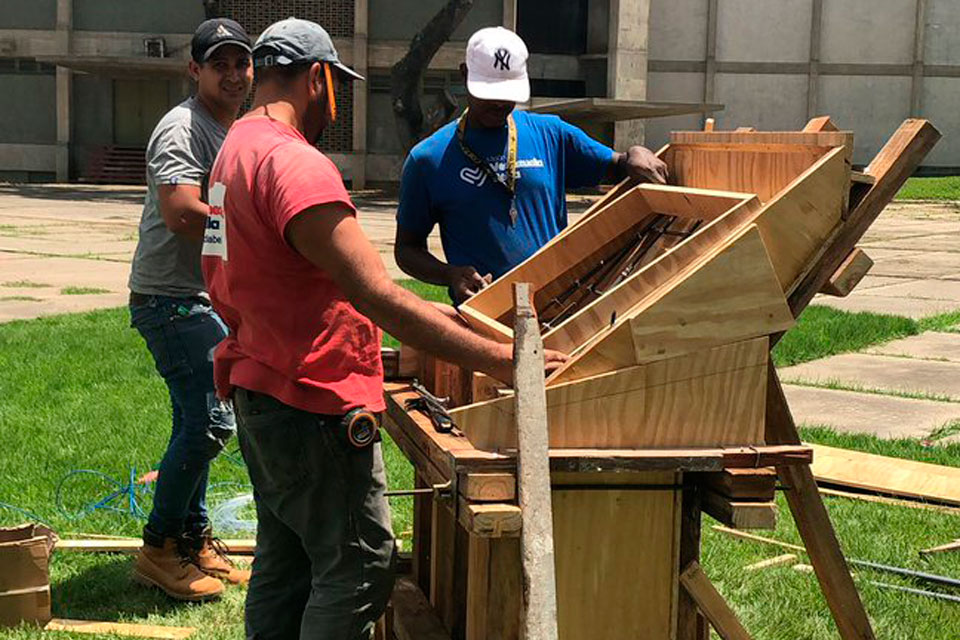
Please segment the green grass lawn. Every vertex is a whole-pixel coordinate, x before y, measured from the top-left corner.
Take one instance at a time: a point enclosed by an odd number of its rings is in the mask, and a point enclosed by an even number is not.
[[[948,177],[910,178],[897,195],[896,200],[921,200],[954,201],[960,200],[960,176],[952,176]]]
[[[100,512],[75,521],[57,510],[57,484],[73,469],[93,469],[125,481],[133,466],[141,473],[155,467],[170,432],[167,392],[138,333],[129,328],[127,310],[116,309],[0,325],[0,502],[34,513],[63,534],[86,533],[138,536],[143,521],[126,514]],[[54,614],[63,617],[198,626],[202,640],[241,639],[243,588],[230,588],[222,601],[202,606],[174,604],[158,593],[130,585],[131,557],[55,554],[52,564]],[[703,554],[704,568],[735,607],[757,640],[835,637],[827,610],[813,577],[784,567],[745,575],[742,566],[781,553],[776,549],[724,537],[705,526]],[[960,518],[935,512],[828,497],[827,504],[846,552],[854,557],[960,577],[960,553],[921,560],[916,551],[960,537]],[[793,362],[830,353],[839,342],[845,350],[927,328],[916,323],[811,308],[778,348],[778,359]],[[867,579],[906,584],[898,579],[858,572],[858,580],[879,638],[954,639],[960,624],[960,606],[882,591],[865,583]],[[915,442],[888,442],[866,437],[842,437],[818,428],[803,435],[813,441],[960,466],[960,446],[927,449]],[[384,449],[391,488],[411,487],[412,468],[389,440]],[[246,484],[246,470],[230,456],[222,456],[213,463],[211,482]],[[411,530],[411,500],[393,500],[395,531],[402,536]],[[772,536],[793,542],[799,539],[783,500],[781,522]],[[37,640],[45,636],[35,629],[0,630],[0,640]],[[0,525],[25,520],[20,512],[0,506]],[[418,293],[438,300],[446,296],[439,287],[418,288]]]

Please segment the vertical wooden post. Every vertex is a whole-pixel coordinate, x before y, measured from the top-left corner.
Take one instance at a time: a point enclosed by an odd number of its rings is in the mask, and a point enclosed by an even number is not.
[[[874,640],[875,636],[850,572],[811,471],[809,465],[785,465],[776,469],[786,488],[786,498],[827,602],[843,640]],[[766,420],[766,439],[768,444],[800,444],[800,439],[772,361],[768,370],[768,382]]]
[[[685,482],[682,495],[680,525],[679,568],[683,569],[693,562],[699,562],[701,538],[701,487],[697,484]],[[686,590],[681,589],[678,598],[678,619],[676,640],[709,640],[709,631],[706,620],[700,612],[695,601]]]
[[[550,478],[544,363],[542,338],[531,300],[530,283],[514,283],[515,319],[514,372],[515,408],[518,436],[518,495],[523,518],[521,537],[521,552],[524,580],[521,638],[528,640],[556,640],[558,636],[556,582]]]
[[[414,497],[413,522],[412,579],[426,596],[430,598],[431,574],[431,537],[433,506],[433,496],[426,494],[418,494]],[[415,474],[415,488],[426,488],[430,486],[419,474]]]

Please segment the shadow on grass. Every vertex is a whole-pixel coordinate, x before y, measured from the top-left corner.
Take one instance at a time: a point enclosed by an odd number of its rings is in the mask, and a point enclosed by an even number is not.
[[[133,618],[142,618],[152,614],[166,614],[183,610],[196,604],[174,601],[158,590],[147,588],[133,582],[131,576],[134,556],[100,556],[64,579],[52,584],[52,607],[54,617],[111,622]]]

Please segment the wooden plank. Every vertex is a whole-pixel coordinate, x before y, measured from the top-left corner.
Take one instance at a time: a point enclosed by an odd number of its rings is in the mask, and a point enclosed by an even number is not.
[[[835,149],[819,160],[805,172],[786,190],[768,204],[756,221],[784,292],[790,294],[808,266],[822,249],[824,243],[839,225],[849,189],[849,166],[845,149]]]
[[[873,266],[874,262],[861,248],[855,248],[841,264],[820,292],[828,295],[840,297],[845,297],[851,292]]]
[[[433,503],[434,496],[430,494],[418,494],[414,496],[413,515],[413,534],[412,543],[413,563],[411,577],[428,598],[430,594],[431,556],[431,538]],[[419,471],[414,470],[415,488],[426,488],[431,485],[424,480]]]
[[[580,224],[569,228],[542,247],[532,256],[466,301],[460,308],[467,307],[491,319],[497,320],[505,324],[513,324],[509,314],[512,309],[512,282],[529,282],[540,297],[557,295],[567,285],[559,284],[556,291],[549,287],[565,274],[565,282],[571,282],[587,271],[602,257],[615,249],[610,245],[652,213],[641,193],[634,189],[630,189],[606,207],[587,224]],[[467,314],[466,319],[474,326],[475,319]]]
[[[401,345],[399,352],[397,378],[412,378],[418,375],[421,368],[420,360],[422,354],[417,350],[407,345]]]
[[[680,577],[681,584],[684,588],[697,603],[714,628],[724,640],[750,640],[750,636],[737,618],[735,614],[702,570],[698,562],[693,561],[686,567]]]
[[[643,299],[662,287],[667,286],[705,261],[715,249],[725,244],[760,211],[760,202],[755,198],[750,198],[733,207],[725,214],[709,223],[695,234],[646,266],[619,286],[607,292],[597,300],[545,334],[544,341],[545,347],[569,353],[580,348],[597,335],[599,331],[608,329],[612,318],[622,318]]]
[[[68,552],[135,554],[138,553],[143,544],[141,539],[118,539],[114,540],[100,539],[67,539],[56,542],[55,551]],[[255,540],[228,539],[222,541],[228,549],[228,553],[238,555],[253,555],[255,548]]]
[[[753,131],[719,131],[711,132],[689,131],[676,131],[670,133],[670,144],[781,144],[803,146],[834,147],[853,146],[853,132],[849,131],[822,132],[792,131]]]
[[[490,554],[491,538],[470,535],[468,545],[467,580],[465,626],[466,640],[482,640],[488,638],[488,622],[490,618],[490,608],[488,599],[490,592]]]
[[[568,228],[571,228],[583,223],[604,209],[611,203],[636,185],[636,181],[629,178],[626,178],[609,190],[589,207],[576,221],[570,224]]]
[[[745,566],[743,571],[754,572],[769,568],[796,564],[798,561],[798,556],[792,553],[780,555]]]
[[[871,493],[838,490],[823,486],[819,486],[819,493],[823,496],[836,497],[901,507],[905,507],[914,509],[935,511],[941,513],[960,516],[960,507],[956,507],[934,504],[914,499],[895,498]]]
[[[478,372],[474,372],[473,377],[473,385],[472,392],[473,402],[479,402],[496,398],[501,397],[502,393],[511,391],[506,385],[488,375]]]
[[[677,356],[702,349],[783,331],[794,324],[776,274],[768,256],[760,231],[752,224],[736,235],[712,256],[652,292],[619,318],[608,330],[589,343],[548,379],[549,386],[580,379],[606,372]],[[548,348],[556,349],[560,340],[551,335],[545,342]]]
[[[546,390],[551,449],[574,448],[646,448],[762,444],[766,365],[768,357],[768,338],[761,337],[555,386]],[[517,440],[512,397],[457,408],[451,412],[452,418],[475,447],[492,451],[515,449]]]
[[[876,177],[859,171],[851,171],[851,182],[861,184],[871,185],[876,183]]]
[[[459,503],[458,518],[460,524],[465,530],[474,535],[484,537],[515,537],[519,535],[522,524],[522,520],[520,507],[511,504],[493,503],[469,503],[461,498]]]
[[[838,130],[831,120],[829,116],[820,116],[811,119],[805,126],[802,131],[807,133],[812,132],[837,132]]]
[[[533,305],[529,283],[513,283],[515,324],[514,363],[514,402],[518,445],[517,460],[518,495],[523,522],[521,533],[521,561],[524,575],[523,604],[521,611],[521,637],[532,640],[554,640],[558,639],[556,582],[549,466],[549,448],[542,338]]]
[[[951,467],[882,456],[820,445],[811,445],[814,451],[814,461],[811,469],[814,477],[818,482],[867,490],[889,495],[920,499],[947,504],[960,505],[960,468]]]
[[[775,494],[777,474],[774,468],[744,469],[731,468],[718,472],[703,475],[701,479],[704,486],[712,491],[724,496],[738,500],[773,501]]]
[[[470,501],[483,502],[507,502],[515,500],[517,496],[517,479],[514,473],[499,473],[491,472],[489,473],[471,473],[461,475],[458,485],[458,490],[463,497]]]
[[[183,627],[91,621],[54,618],[44,626],[43,631],[61,631],[80,634],[115,635],[129,637],[152,638],[160,640],[179,640],[190,637],[198,630],[193,627]]]
[[[470,305],[471,301],[482,293],[481,292],[472,297],[458,308],[461,315],[471,328],[478,333],[495,341],[502,343],[510,343],[513,339],[513,331],[505,325],[489,317],[483,313],[474,309]]]
[[[416,584],[407,578],[399,578],[394,587],[391,600],[393,608],[393,627],[397,640],[450,640],[451,636],[444,626],[427,600]]]
[[[565,638],[589,638],[593,640],[620,640],[624,638],[645,638],[663,640],[670,638],[675,627],[679,542],[680,492],[675,490],[611,490],[562,490],[553,492],[553,515],[556,557],[559,626]],[[644,483],[659,485],[677,485],[676,473],[653,473],[645,475]],[[578,482],[590,483],[591,474],[585,474]]]
[[[736,529],[776,529],[777,509],[775,502],[768,502],[736,501],[728,497],[706,489],[703,493],[702,507],[704,511],[723,524]]]
[[[453,502],[450,498],[435,498],[432,505],[433,511],[431,518],[430,585],[429,600],[437,615],[447,630],[453,631],[460,620],[459,611],[461,604],[457,597],[455,578],[458,567],[457,563],[458,543],[457,537],[458,521]]]
[[[843,640],[874,640],[875,636],[829,518],[828,514],[817,490],[816,482],[809,467],[804,465],[777,466],[779,478],[787,488],[785,494],[799,532],[808,552],[824,595]],[[799,436],[774,367],[771,362],[768,371],[767,408],[766,415],[766,441],[771,444],[799,444]]]
[[[697,483],[688,483],[684,476],[684,487],[682,491],[678,566],[685,567],[692,562],[700,562],[701,529],[701,489]],[[677,626],[675,636],[677,640],[709,640],[709,629],[706,624],[706,620],[698,609],[696,603],[686,591],[680,588],[677,580]]]
[[[940,133],[928,121],[911,119],[904,122],[864,171],[876,178],[876,182],[849,215],[843,226],[831,238],[824,250],[808,268],[801,282],[791,290],[790,307],[795,317],[801,313],[840,265],[883,209],[891,200],[941,137]]]
[[[736,538],[753,541],[774,546],[785,549],[806,553],[806,548],[800,545],[796,545],[734,529],[725,526],[715,525],[712,528],[717,531]]]

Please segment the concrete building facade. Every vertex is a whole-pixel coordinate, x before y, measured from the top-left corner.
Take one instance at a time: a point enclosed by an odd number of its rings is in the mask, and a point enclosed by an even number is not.
[[[425,81],[426,104],[445,92],[463,97],[458,68],[467,36],[479,27],[500,24],[516,29],[528,41],[535,97],[599,97],[723,103],[727,109],[716,115],[719,127],[754,126],[761,129],[792,129],[802,126],[810,115],[831,114],[840,126],[857,130],[856,162],[866,162],[900,121],[914,114],[932,119],[947,135],[928,160],[928,171],[951,172],[960,167],[960,113],[954,105],[960,93],[960,14],[953,0],[475,0],[473,9],[434,60]],[[168,0],[160,4],[99,0],[0,0],[0,180],[77,180],[88,176],[104,148],[142,148],[159,116],[191,90],[185,71],[191,33],[205,15],[202,0]],[[330,31],[343,58],[370,80],[344,96],[340,119],[320,144],[354,185],[395,179],[402,161],[390,103],[389,68],[405,54],[411,38],[442,5],[442,0],[219,0],[219,13],[239,20],[253,36],[274,20],[294,15],[319,21]],[[645,138],[649,147],[661,145],[671,129],[701,128],[701,115],[596,127],[596,135],[620,147]]]

